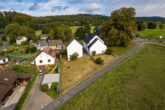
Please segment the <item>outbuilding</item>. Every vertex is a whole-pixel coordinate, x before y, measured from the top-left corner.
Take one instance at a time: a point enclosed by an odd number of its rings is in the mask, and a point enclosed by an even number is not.
[[[54,83],[59,83],[60,81],[60,74],[46,74],[43,79],[42,84],[42,85],[47,84],[48,84],[49,90],[50,88],[52,84],[52,83],[56,82]]]

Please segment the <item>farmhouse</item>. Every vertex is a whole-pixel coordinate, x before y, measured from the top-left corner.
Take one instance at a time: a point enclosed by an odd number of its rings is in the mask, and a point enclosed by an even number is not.
[[[48,42],[43,41],[39,41],[37,47],[37,49],[42,51],[44,48],[48,47]]]
[[[16,39],[16,43],[19,44],[21,44],[23,42],[27,42],[27,38],[24,36],[18,36]]]
[[[14,88],[16,88],[19,84],[24,82],[24,81],[28,82],[30,79],[30,75],[26,74],[19,74],[13,71],[9,70],[4,70],[0,72],[0,106],[4,104],[7,100],[10,95],[12,95],[12,94],[14,90]]]
[[[50,88],[52,84],[52,83],[56,82],[59,83],[60,81],[60,74],[46,74],[43,79],[42,84],[42,85],[47,84],[48,84],[49,90]]]
[[[92,55],[92,52],[95,51],[97,55],[98,54],[101,54],[105,52],[107,48],[107,47],[104,43],[104,41],[99,38],[96,34],[88,34],[83,40],[83,46],[85,50],[86,50],[89,55]]]
[[[50,48],[48,47],[47,47],[42,51],[41,51],[39,55],[35,58],[35,63],[38,71],[39,70],[44,70],[50,65],[51,65],[55,64],[56,54],[56,52]]]
[[[8,58],[6,57],[0,56],[0,68],[6,68],[8,64]]]
[[[40,36],[41,41],[42,40],[45,40],[49,38],[49,35],[48,34],[44,34]]]
[[[50,48],[54,49],[55,50],[62,50],[63,46],[63,44],[62,40],[49,40],[48,43]]]
[[[81,44],[76,40],[73,38],[71,38],[68,43],[66,47],[67,47],[67,57],[69,62],[70,60],[70,56],[74,54],[75,53],[79,54],[78,55],[78,59],[79,58],[83,56],[83,48]]]

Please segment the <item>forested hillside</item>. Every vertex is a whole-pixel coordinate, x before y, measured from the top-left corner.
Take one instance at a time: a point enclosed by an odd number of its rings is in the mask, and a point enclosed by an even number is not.
[[[157,21],[155,22],[165,21],[165,18],[161,17],[155,17],[157,16],[153,17],[136,17],[137,20],[141,20],[150,21]]]

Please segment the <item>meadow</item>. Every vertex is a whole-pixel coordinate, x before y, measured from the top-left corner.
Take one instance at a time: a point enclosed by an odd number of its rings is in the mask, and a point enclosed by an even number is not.
[[[69,101],[57,108],[57,110],[165,110],[165,85],[164,87],[165,81],[165,73],[164,75],[165,69],[165,47],[151,44],[147,44],[135,53],[123,61],[111,70],[98,79],[80,92],[69,100]]]

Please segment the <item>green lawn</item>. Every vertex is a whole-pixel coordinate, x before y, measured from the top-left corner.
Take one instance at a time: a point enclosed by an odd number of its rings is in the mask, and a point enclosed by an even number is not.
[[[80,26],[72,26],[69,28],[71,28],[73,35],[79,27],[82,27]],[[91,26],[90,34],[91,33],[95,32],[94,31],[95,26]]]
[[[33,58],[39,53],[38,49],[37,52],[33,53],[25,53],[25,49],[30,46],[33,46],[29,44],[25,45],[18,45],[14,44],[16,45],[12,44],[14,45],[10,45],[6,48],[7,50],[6,54],[9,54],[19,56],[28,57]]]
[[[35,31],[35,33],[37,37],[42,35],[42,30],[39,30]]]
[[[165,76],[164,71],[165,73],[165,47],[162,47],[149,44],[122,62],[110,71],[105,74],[100,78],[91,84],[86,88],[72,98],[66,103],[59,107],[57,110],[165,110]]]
[[[142,37],[143,38],[150,40],[155,39],[160,39],[160,36],[164,36],[164,40],[165,38],[165,29],[145,29],[147,30],[141,31],[139,33]]]

